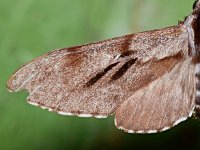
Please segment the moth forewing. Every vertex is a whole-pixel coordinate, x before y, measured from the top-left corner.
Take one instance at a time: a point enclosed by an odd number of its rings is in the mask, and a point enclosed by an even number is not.
[[[22,67],[12,75],[7,84],[9,91],[19,91],[25,89],[31,94],[27,97],[29,103],[51,111],[55,111],[63,115],[75,115],[81,117],[91,117],[104,118],[116,112],[116,126],[130,133],[153,133],[166,130],[184,120],[191,115],[198,103],[198,94],[196,97],[195,69],[198,61],[193,61],[199,57],[199,33],[200,0],[195,3],[193,13],[177,26],[173,26],[161,29],[132,34],[95,43],[57,50],[46,54],[30,62]],[[198,81],[200,75],[196,72],[196,80]],[[200,114],[199,109],[195,109],[197,114]]]

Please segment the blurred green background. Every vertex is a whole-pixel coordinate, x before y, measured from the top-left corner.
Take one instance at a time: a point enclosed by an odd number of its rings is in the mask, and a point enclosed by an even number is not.
[[[0,150],[15,149],[26,149],[30,150],[37,149],[57,149],[61,150],[66,149],[98,149],[102,150],[113,149],[168,149],[172,148],[183,149],[200,149],[200,121],[190,119],[186,121],[166,132],[150,135],[138,135],[125,133],[117,129],[114,125],[113,120],[113,116],[103,120],[61,116],[27,104],[25,100],[28,94],[26,92],[10,93],[5,88],[6,82],[10,75],[20,66],[26,62],[53,49],[67,47],[101,40],[131,33],[163,27],[177,24],[179,20],[183,20],[192,10],[192,5],[195,0],[84,0],[59,0],[55,1],[45,0],[0,0]]]

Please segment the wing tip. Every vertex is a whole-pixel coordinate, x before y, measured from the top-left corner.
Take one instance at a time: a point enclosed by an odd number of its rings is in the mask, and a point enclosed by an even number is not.
[[[9,92],[16,92],[21,91],[24,87],[23,88],[21,83],[19,82],[22,82],[17,79],[20,77],[16,76],[16,73],[12,75],[8,80],[6,84],[6,87]]]
[[[6,87],[9,92],[15,92],[16,91],[12,83],[13,81],[13,76],[11,76],[8,80],[6,84]]]
[[[6,86],[8,91],[11,92],[17,92],[22,90],[26,88],[27,83],[37,74],[36,70],[36,66],[33,61],[30,62],[22,66],[13,73],[9,79],[8,78],[7,84]]]

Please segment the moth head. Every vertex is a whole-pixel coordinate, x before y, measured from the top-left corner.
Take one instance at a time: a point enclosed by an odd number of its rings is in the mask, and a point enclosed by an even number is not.
[[[200,52],[200,0],[196,0],[194,4],[193,5],[193,9],[194,9],[190,17],[189,15],[184,23],[185,24],[191,26],[188,28],[192,27],[193,32],[192,34],[190,33],[192,36],[192,42],[190,39],[190,45],[193,45],[193,50],[195,57],[196,55],[199,61],[200,59],[199,60]]]
[[[198,9],[199,11],[200,7],[200,0],[196,0],[194,4],[193,5],[193,10],[197,10]]]
[[[195,3],[193,5],[193,13],[192,13],[195,17],[199,19],[200,13],[200,0],[199,0],[195,1]]]

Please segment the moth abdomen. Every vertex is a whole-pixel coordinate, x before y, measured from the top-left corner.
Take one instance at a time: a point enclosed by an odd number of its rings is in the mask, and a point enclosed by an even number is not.
[[[195,112],[194,117],[200,118],[200,65],[198,62],[195,67],[195,72],[196,84],[196,88],[195,103]]]
[[[195,112],[193,115],[194,118],[200,119],[200,105],[197,105],[195,108],[194,112]]]

